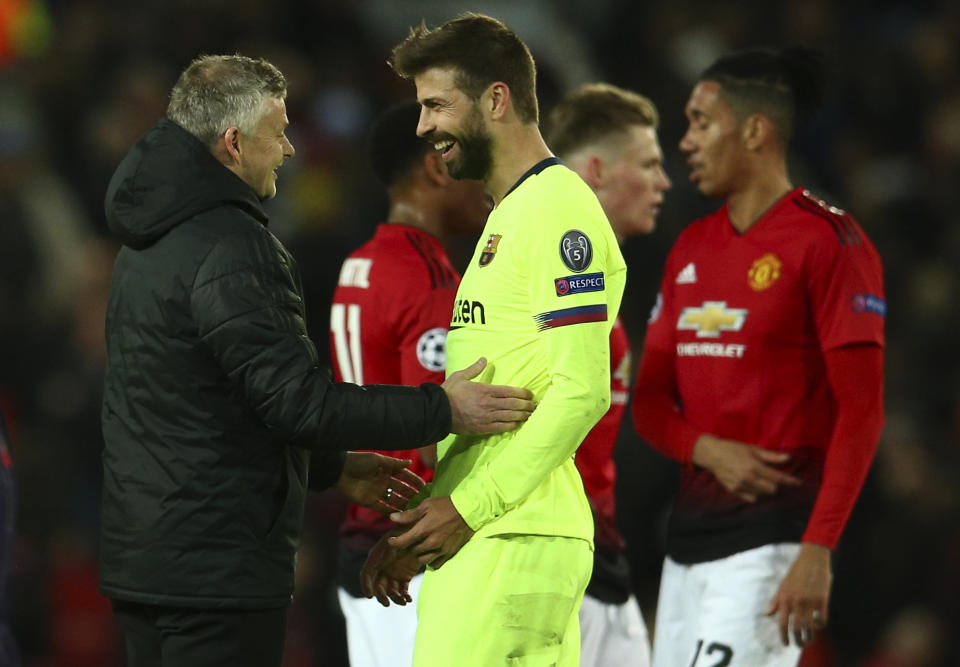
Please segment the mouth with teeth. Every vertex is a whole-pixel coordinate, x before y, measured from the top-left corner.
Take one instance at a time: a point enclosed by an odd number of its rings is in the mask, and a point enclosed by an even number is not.
[[[446,159],[451,155],[452,150],[456,143],[453,139],[447,139],[446,140],[438,141],[434,143],[434,148],[441,153],[442,158]]]

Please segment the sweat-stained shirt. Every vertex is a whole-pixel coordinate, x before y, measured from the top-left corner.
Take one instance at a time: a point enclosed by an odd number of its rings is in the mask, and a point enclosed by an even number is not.
[[[573,457],[579,444],[610,406],[610,332],[618,312],[627,270],[615,237],[595,195],[583,181],[554,157],[532,167],[492,211],[458,290],[447,340],[447,369],[464,368],[483,355],[490,362],[480,379],[486,382],[523,387],[532,391],[538,406],[527,422],[516,431],[488,436],[450,436],[438,445],[439,459],[430,496],[449,496],[465,522],[481,536],[515,533],[572,537],[593,541],[592,516]]]

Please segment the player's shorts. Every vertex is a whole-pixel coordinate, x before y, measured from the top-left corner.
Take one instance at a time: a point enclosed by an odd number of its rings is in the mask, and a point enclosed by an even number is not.
[[[402,606],[393,604],[385,608],[374,598],[355,598],[342,588],[338,588],[338,597],[345,620],[349,659],[351,667],[399,667],[412,665],[414,645],[417,627],[417,615],[416,606],[423,577],[422,573],[414,576],[409,585],[409,591],[415,602]]]
[[[651,667],[650,645],[647,628],[644,622],[641,611],[636,599],[632,594],[626,602],[619,604],[603,602],[586,594],[583,600],[579,615],[581,631],[581,667]]]
[[[578,665],[580,649],[578,612],[593,566],[592,543],[576,538],[530,535],[503,535],[472,539],[450,560],[437,570],[428,570],[424,578],[418,605],[419,622],[414,657],[415,667],[462,667]]]
[[[789,646],[782,646],[776,617],[768,617],[765,613],[785,576],[799,553],[800,544],[784,543],[764,546],[738,553],[722,559],[689,565],[681,565],[667,557],[664,563],[659,594],[653,645],[653,667],[728,665],[732,667],[794,667],[799,659],[802,650],[791,642]]]

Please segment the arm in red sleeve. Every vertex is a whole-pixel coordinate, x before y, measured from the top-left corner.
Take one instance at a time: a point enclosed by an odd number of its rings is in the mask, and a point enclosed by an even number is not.
[[[864,482],[874,455],[883,425],[883,349],[880,345],[864,344],[844,346],[827,351],[825,357],[828,380],[838,408],[836,421],[826,455],[823,477],[820,490],[803,538],[804,542],[816,543],[833,549],[837,544]]]
[[[682,418],[677,405],[677,386],[673,353],[648,347],[643,353],[632,397],[632,415],[637,433],[648,443],[667,457],[691,465],[693,446],[702,432]]]

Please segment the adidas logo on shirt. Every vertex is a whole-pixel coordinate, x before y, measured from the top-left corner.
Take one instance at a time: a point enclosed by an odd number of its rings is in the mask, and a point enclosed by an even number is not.
[[[697,278],[695,264],[692,262],[686,265],[677,275],[675,282],[677,284],[692,284],[697,282]]]

